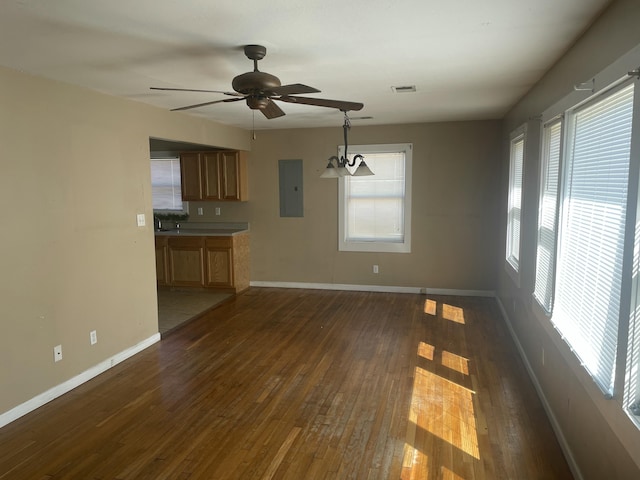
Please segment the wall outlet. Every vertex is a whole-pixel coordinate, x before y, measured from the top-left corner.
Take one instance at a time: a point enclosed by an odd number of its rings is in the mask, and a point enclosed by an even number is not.
[[[221,214],[221,209],[220,207],[216,207],[215,210],[215,215],[218,216]]]
[[[91,345],[95,345],[97,342],[97,334],[96,330],[94,330],[90,332],[90,341]]]
[[[54,347],[54,362],[57,362],[61,360],[62,358],[62,349],[61,345],[58,345]]]
[[[137,225],[138,227],[142,227],[146,225],[145,213],[140,213],[138,214],[137,215]]]
[[[203,214],[203,209],[202,207],[198,207],[197,210],[197,215],[202,216]]]
[[[373,272],[374,274],[378,274],[379,272],[379,266],[377,265],[373,265]]]

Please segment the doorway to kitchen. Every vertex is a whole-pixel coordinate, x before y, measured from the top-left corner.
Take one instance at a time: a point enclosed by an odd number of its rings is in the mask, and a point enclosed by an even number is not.
[[[150,160],[152,164],[152,189],[154,213],[188,214],[188,202],[182,202],[180,188],[180,174],[179,157],[181,152],[205,150],[212,147],[188,143],[154,138],[149,138]],[[164,336],[190,321],[199,317],[233,296],[229,293],[206,291],[195,289],[177,289],[165,287],[159,287],[157,291],[158,313],[158,332]],[[157,160],[155,167],[159,167],[154,170],[153,159]]]

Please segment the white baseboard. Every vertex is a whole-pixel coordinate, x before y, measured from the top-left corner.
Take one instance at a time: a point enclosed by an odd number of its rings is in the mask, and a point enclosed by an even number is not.
[[[287,288],[334,290],[398,293],[425,294],[439,295],[468,296],[496,297],[495,291],[475,290],[442,289],[432,288],[392,286],[372,285],[337,284],[319,283],[289,282],[259,281],[251,281],[250,285],[256,287]]]
[[[141,351],[154,344],[160,340],[160,334],[157,333],[152,336],[125,350],[116,354],[76,376],[44,392],[0,415],[0,428],[27,414],[95,377]]]
[[[495,296],[496,300],[506,325],[514,342],[530,378],[546,412],[559,443],[574,477],[577,480],[584,480],[583,476],[560,426],[547,399],[521,344],[513,328],[506,310],[499,297]]]

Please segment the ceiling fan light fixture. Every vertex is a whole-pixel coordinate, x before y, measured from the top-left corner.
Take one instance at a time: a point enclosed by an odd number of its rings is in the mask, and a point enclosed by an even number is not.
[[[269,103],[269,98],[262,96],[257,96],[253,95],[246,98],[246,102],[249,107],[254,110],[262,110],[267,107]]]

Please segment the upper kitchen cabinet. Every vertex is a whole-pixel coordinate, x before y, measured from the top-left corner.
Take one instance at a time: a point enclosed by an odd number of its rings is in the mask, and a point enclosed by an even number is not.
[[[180,154],[182,198],[186,201],[244,201],[248,200],[247,164],[246,158],[247,153],[243,151],[220,151],[216,152],[192,152]]]

